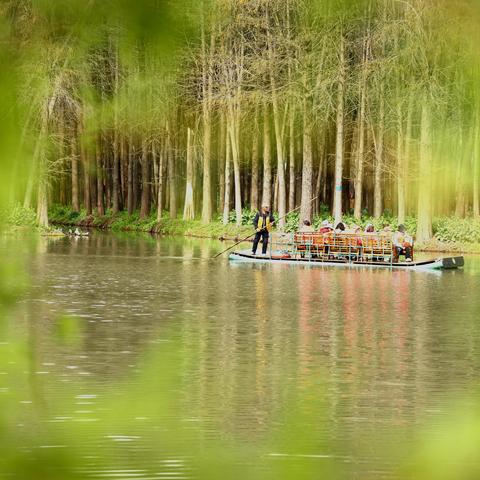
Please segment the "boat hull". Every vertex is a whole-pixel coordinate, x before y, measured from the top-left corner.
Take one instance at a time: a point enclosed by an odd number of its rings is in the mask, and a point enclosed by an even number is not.
[[[229,260],[233,262],[244,263],[263,263],[289,265],[324,266],[339,267],[360,267],[365,266],[379,268],[397,269],[418,270],[447,270],[456,269],[464,266],[464,261],[463,257],[451,257],[419,261],[411,262],[399,262],[395,263],[376,261],[364,261],[341,259],[299,258],[286,257],[282,252],[272,252],[272,254],[262,255],[253,255],[249,250],[230,253]]]

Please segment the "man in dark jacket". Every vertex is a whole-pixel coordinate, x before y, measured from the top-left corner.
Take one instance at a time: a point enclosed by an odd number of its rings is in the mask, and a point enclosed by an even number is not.
[[[274,218],[270,211],[268,206],[263,206],[261,210],[255,216],[253,221],[253,225],[256,231],[253,244],[252,253],[255,255],[260,238],[262,238],[262,254],[265,255],[267,251],[269,235],[271,229],[274,222]]]

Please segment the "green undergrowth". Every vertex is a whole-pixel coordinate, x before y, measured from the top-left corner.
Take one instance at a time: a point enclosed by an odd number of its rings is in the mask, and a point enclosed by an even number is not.
[[[160,234],[194,236],[212,238],[235,238],[249,235],[253,231],[249,224],[237,227],[235,223],[229,223],[225,225],[217,218],[209,224],[204,224],[199,220],[184,221],[180,218],[170,218],[168,212],[164,212],[161,221],[157,221],[156,212],[142,219],[137,211],[130,215],[125,211],[114,214],[109,209],[104,216],[92,215],[87,215],[86,211],[75,212],[68,207],[56,205],[49,210],[49,218],[52,223],[65,226],[92,227],[117,231],[130,231],[156,233]]]
[[[49,219],[52,225],[52,230],[59,226],[63,228],[68,227],[98,228],[106,230],[156,233],[160,234],[232,239],[242,238],[252,233],[252,222],[256,212],[245,207],[242,211],[242,225],[238,228],[235,223],[236,217],[234,210],[229,214],[229,224],[223,224],[221,215],[217,215],[210,224],[204,224],[199,220],[184,221],[180,218],[170,218],[168,212],[164,212],[161,221],[157,223],[156,212],[141,220],[138,210],[131,215],[124,211],[114,214],[109,209],[103,217],[95,214],[89,216],[83,208],[80,212],[74,212],[69,206],[53,205],[49,211]],[[480,253],[480,219],[474,218],[438,217],[433,220],[434,238],[429,242],[416,245],[417,250],[447,252]],[[37,227],[35,210],[17,205],[0,210],[0,222],[13,231],[27,229],[43,232]],[[379,230],[388,225],[394,230],[398,225],[397,218],[387,212],[379,218],[373,218],[365,213],[359,220],[346,213],[342,220],[349,226],[356,224],[363,228],[370,222]],[[297,230],[300,219],[297,211],[286,216],[285,232],[293,232]],[[318,228],[324,219],[334,222],[326,207],[322,207],[320,214],[313,218],[313,227]],[[408,231],[414,235],[416,228],[416,217],[407,217],[405,224]]]

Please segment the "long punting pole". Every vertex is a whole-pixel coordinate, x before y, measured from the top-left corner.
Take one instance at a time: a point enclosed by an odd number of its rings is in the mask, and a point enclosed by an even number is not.
[[[249,239],[254,236],[257,232],[256,231],[241,240],[240,240],[231,246],[212,257],[214,259],[220,256],[226,252],[230,250],[239,244]],[[284,218],[290,214],[300,209],[301,205],[291,210],[281,217],[276,221],[274,220],[272,223],[272,225]],[[313,202],[314,200],[318,198],[318,196],[316,196],[311,199],[309,203]]]

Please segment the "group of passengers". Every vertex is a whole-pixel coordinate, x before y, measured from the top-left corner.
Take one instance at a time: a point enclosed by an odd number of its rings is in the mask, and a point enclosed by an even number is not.
[[[373,224],[367,224],[363,232],[360,226],[356,225],[352,225],[348,227],[341,221],[334,227],[328,220],[324,220],[321,224],[318,232],[322,234],[328,234],[333,233],[341,235],[341,234],[366,235],[374,234],[387,236],[392,238],[393,250],[393,261],[397,263],[400,255],[405,255],[405,262],[411,262],[413,255],[413,238],[407,233],[404,225],[400,224],[392,237],[392,230],[390,226],[385,226],[380,232],[376,232]],[[269,238],[269,233],[275,221],[269,206],[265,205],[257,212],[253,220],[253,224],[255,231],[255,235],[252,248],[252,254],[256,255],[258,244],[262,239],[262,254],[266,256]],[[316,231],[309,220],[304,220],[302,227],[299,229],[299,233],[315,233]]]
[[[400,224],[392,236],[392,229],[388,224],[381,231],[376,231],[374,225],[370,223],[366,225],[363,231],[361,227],[357,225],[352,225],[349,227],[342,222],[337,223],[335,227],[327,219],[322,222],[318,231],[314,228],[309,220],[304,220],[302,227],[299,229],[299,233],[315,233],[328,234],[332,233],[340,235],[342,234],[359,235],[370,235],[374,234],[384,236],[391,237],[394,249],[393,256],[394,263],[399,260],[400,255],[405,255],[405,262],[411,262],[413,255],[413,238],[407,233],[404,225]]]

